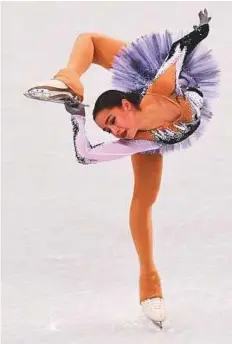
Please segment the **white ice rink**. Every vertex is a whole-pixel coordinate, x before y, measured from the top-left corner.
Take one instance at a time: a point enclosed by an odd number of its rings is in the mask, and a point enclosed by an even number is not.
[[[2,125],[3,169],[2,198],[2,311],[3,344],[152,344],[232,344],[232,164],[231,153],[232,111],[231,26],[232,2],[88,2],[2,3]],[[190,149],[165,156],[164,171],[159,198],[153,210],[155,257],[161,275],[169,319],[169,327],[161,332],[143,317],[138,301],[138,264],[128,225],[128,214],[133,186],[130,158],[97,165],[83,166],[76,162],[73,148],[71,123],[63,105],[39,102],[27,99],[21,94],[34,83],[49,78],[65,65],[76,36],[83,32],[98,32],[126,40],[132,40],[143,34],[168,28],[172,30],[190,30],[198,21],[197,13],[206,6],[212,18],[210,34],[205,43],[213,48],[222,68],[221,96],[215,107],[215,116],[203,138]],[[85,87],[85,102],[91,104],[88,114],[88,133],[92,144],[109,139],[108,134],[99,131],[91,119],[91,112],[97,96],[110,87],[110,73],[94,65],[82,79]]]

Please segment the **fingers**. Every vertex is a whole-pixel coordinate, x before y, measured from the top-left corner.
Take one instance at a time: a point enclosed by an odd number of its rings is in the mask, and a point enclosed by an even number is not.
[[[204,11],[200,11],[198,14],[199,19],[200,21],[199,25],[195,25],[194,24],[193,29],[196,30],[201,26],[205,24],[207,24],[211,21],[212,17],[208,17],[208,12],[206,8],[205,7]]]
[[[79,102],[78,102],[74,100],[68,100],[64,103],[66,111],[70,113],[72,115],[76,116],[80,116],[84,118],[85,118],[85,106]]]
[[[212,18],[210,17],[208,17],[208,13],[207,9],[204,9],[204,11],[200,11],[198,14],[200,21],[200,25],[202,25],[208,23],[209,23]]]
[[[88,104],[84,104],[78,100],[76,99],[70,99],[68,100],[67,100],[63,103],[68,105],[67,106],[71,107],[76,107],[74,108],[80,107],[78,108],[91,107]]]
[[[83,105],[79,102],[75,100],[71,99],[66,101],[65,102],[64,104],[66,109],[68,112],[68,108],[70,110],[74,109],[72,110],[77,110],[77,109],[79,110],[83,108]]]
[[[78,100],[74,99],[70,99],[66,101],[65,100],[65,104],[68,104],[70,106],[76,106],[77,104],[77,107],[80,103]]]
[[[201,22],[204,17],[204,15],[202,11],[201,10],[198,14],[200,20]]]

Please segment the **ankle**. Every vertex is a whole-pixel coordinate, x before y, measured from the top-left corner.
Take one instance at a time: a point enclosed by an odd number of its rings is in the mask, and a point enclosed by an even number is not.
[[[147,265],[140,265],[140,276],[149,276],[154,274],[158,274],[157,270],[154,264],[151,264]]]
[[[82,84],[79,79],[79,75],[77,74],[75,70],[68,68],[62,68],[53,78],[62,82],[76,95],[77,95],[81,102],[83,99],[84,88]]]
[[[144,300],[152,298],[157,298],[155,297],[161,298],[163,297],[162,292],[161,283],[159,275],[156,269],[152,269],[154,270],[147,271],[143,271],[140,275],[139,280],[140,298],[140,302],[144,301]]]

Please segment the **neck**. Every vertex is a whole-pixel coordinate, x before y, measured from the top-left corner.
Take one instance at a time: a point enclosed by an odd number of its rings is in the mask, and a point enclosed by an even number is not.
[[[135,117],[137,125],[138,130],[146,130],[153,129],[162,125],[164,121],[157,113],[155,117],[154,115],[154,111],[151,110],[153,109],[145,108],[147,109],[137,110],[135,113]]]

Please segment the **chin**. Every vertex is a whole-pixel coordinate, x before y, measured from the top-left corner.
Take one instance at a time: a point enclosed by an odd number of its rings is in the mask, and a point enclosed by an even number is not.
[[[134,139],[137,132],[137,130],[128,130],[127,133],[127,137],[126,135],[125,139]]]
[[[125,139],[130,140],[134,139],[134,134],[133,136],[131,135],[127,135],[125,138]]]
[[[137,130],[133,130],[129,129],[128,131],[127,129],[126,136],[119,136],[113,135],[116,137],[120,139],[130,140],[134,139],[137,132]]]

